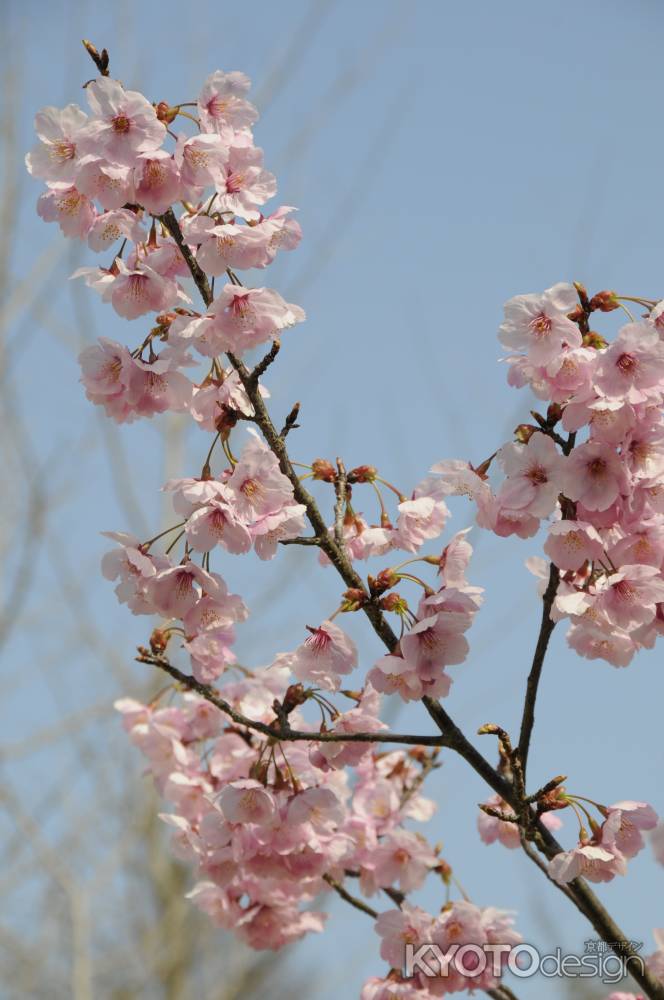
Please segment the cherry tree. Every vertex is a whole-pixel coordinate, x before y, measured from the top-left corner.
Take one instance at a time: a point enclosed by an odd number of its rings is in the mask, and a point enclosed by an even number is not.
[[[509,912],[468,900],[441,851],[410,825],[429,821],[436,805],[421,792],[443,749],[460,756],[488,785],[477,819],[478,840],[522,851],[620,957],[645,997],[664,999],[664,931],[655,931],[656,949],[646,962],[589,886],[623,876],[650,836],[656,860],[664,864],[664,827],[650,804],[624,798],[608,805],[567,790],[562,774],[533,789],[527,771],[539,685],[552,630],[567,618],[567,642],[580,656],[625,668],[664,631],[664,302],[565,282],[508,300],[499,334],[511,386],[530,388],[543,407],[478,466],[464,459],[441,459],[406,493],[368,464],[347,469],[341,459],[291,457],[299,405],[277,420],[266,382],[291,328],[306,321],[304,310],[252,275],[298,245],[302,232],[291,206],[264,209],[278,189],[251,131],[259,118],[244,73],[216,70],[207,77],[196,100],[153,102],[110,76],[108,53],[85,44],[99,74],[84,86],[89,109],[45,107],[36,117],[37,146],[25,157],[28,172],[45,183],[37,213],[104,259],[74,274],[124,319],[140,321],[129,346],[103,337],[79,356],[86,396],[112,420],[123,424],[171,411],[189,415],[201,433],[201,459],[163,486],[173,499],[174,525],[147,540],[113,530],[101,570],[130,612],[156,619],[136,659],[167,675],[167,687],[148,705],[126,696],[116,703],[129,738],[145,757],[171,829],[173,851],[192,867],[191,903],[255,949],[278,949],[326,926],[319,901],[332,891],[372,920],[377,936],[376,975],[362,986],[362,1000],[417,1000],[478,988],[501,1000],[516,996],[501,978],[511,949],[523,940]],[[546,527],[545,556],[527,561],[540,582],[542,615],[517,734],[491,721],[478,730],[495,744],[481,754],[443,705],[452,703],[453,668],[468,657],[468,636],[484,596],[472,580],[470,530],[448,532],[450,497],[466,497],[480,530],[527,539]],[[248,604],[232,590],[233,556],[274,560],[285,545],[304,545],[338,581],[338,596],[324,621],[303,625],[286,652],[267,648],[270,666],[250,669],[237,663],[235,632],[252,627]],[[422,703],[420,733],[393,733],[379,717],[385,698]],[[363,665],[343,624],[348,615],[363,616],[375,639],[375,662]],[[407,949],[434,944],[445,960],[435,971],[407,968]],[[440,912],[429,914],[409,899],[431,877],[441,885]],[[604,314],[621,309],[629,319],[612,342],[594,328]],[[378,559],[375,573],[362,571],[367,559]]]

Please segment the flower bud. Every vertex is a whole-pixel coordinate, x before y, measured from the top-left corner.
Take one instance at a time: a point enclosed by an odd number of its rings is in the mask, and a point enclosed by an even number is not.
[[[582,343],[584,347],[588,347],[594,349],[603,349],[608,346],[608,342],[600,334],[595,331],[590,331],[585,335],[584,335]]]
[[[298,683],[289,686],[286,691],[282,704],[284,712],[288,715],[307,700],[307,695],[302,683]]]
[[[399,582],[399,577],[390,567],[380,571],[376,577],[368,576],[369,587],[372,595],[376,596],[381,594],[395,586]]]
[[[238,419],[237,412],[225,404],[220,404],[220,414],[215,418],[215,426],[223,441],[227,439],[231,431],[237,423]]]
[[[177,116],[178,112],[178,107],[171,107],[166,101],[162,101],[155,105],[155,110],[158,120],[167,125],[172,123]]]
[[[367,594],[360,588],[348,588],[343,594],[342,610],[346,612],[356,611],[363,607],[367,600]]]
[[[561,405],[557,403],[551,403],[547,410],[546,422],[549,427],[554,427],[560,420],[563,413],[563,409]]]
[[[155,628],[151,634],[149,641],[151,651],[156,657],[164,653],[167,647],[170,636],[170,633],[166,630]]]
[[[526,445],[534,433],[538,431],[537,427],[533,425],[524,423],[517,426],[514,431],[514,435],[517,441]]]
[[[382,610],[393,612],[402,616],[408,609],[408,604],[405,598],[395,592],[393,592],[382,598],[379,603]]]
[[[336,478],[336,471],[331,463],[324,459],[316,459],[312,464],[313,476],[314,480],[318,480],[330,483],[334,482]]]
[[[369,483],[375,481],[377,474],[377,470],[374,466],[368,465],[361,465],[349,471],[347,475],[347,481],[350,483]]]
[[[598,310],[604,312],[613,311],[621,306],[614,291],[604,290],[595,294],[590,301],[589,306],[589,310]]]

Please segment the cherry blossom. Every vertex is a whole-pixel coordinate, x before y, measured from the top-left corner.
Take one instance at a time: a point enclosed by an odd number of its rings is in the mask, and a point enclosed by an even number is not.
[[[143,153],[136,158],[133,174],[134,197],[147,211],[155,215],[163,214],[175,202],[180,198],[182,181],[175,159],[164,150],[154,150],[148,153]]]
[[[586,509],[596,511],[605,511],[626,488],[626,474],[615,451],[604,443],[591,441],[577,447],[568,458],[562,472],[562,490],[569,499],[580,501]]]
[[[75,104],[70,104],[62,109],[46,107],[35,116],[35,130],[41,142],[25,157],[26,166],[30,174],[49,183],[71,184],[75,179],[78,158],[77,145],[78,136],[87,119],[87,115]]]
[[[311,634],[293,653],[281,654],[277,661],[279,665],[288,665],[294,676],[303,681],[309,681],[329,690],[337,690],[340,685],[340,677],[349,673],[357,666],[357,650],[352,640],[333,622],[326,620],[316,627],[308,627]]]
[[[219,211],[232,213],[246,219],[259,219],[257,209],[276,194],[277,187],[275,176],[263,168],[263,153],[261,149],[248,145],[232,145],[220,178],[215,181],[218,196],[216,205]]]
[[[135,91],[126,91],[119,82],[107,77],[101,77],[90,82],[85,91],[93,114],[80,133],[81,148],[87,153],[102,154],[112,162],[134,167],[138,155],[160,148],[166,136],[166,127],[158,119],[153,107],[142,94]]]
[[[198,109],[203,129],[208,132],[217,132],[222,135],[247,129],[257,121],[258,114],[254,106],[244,98],[250,86],[250,80],[246,75],[238,71],[228,72],[217,70],[206,79],[198,98]]]
[[[555,360],[564,346],[571,348],[580,348],[582,341],[578,326],[568,319],[568,314],[578,305],[578,297],[573,285],[560,283],[540,294],[519,295],[509,300],[505,306],[505,319],[500,328],[499,338],[502,345],[509,349],[527,352],[529,360],[534,364],[545,365]]]
[[[498,501],[501,507],[522,512],[540,518],[548,516],[554,510],[559,492],[564,461],[552,439],[541,433],[535,433],[530,438],[527,444],[509,443],[501,449],[498,456],[507,477],[498,494]]]
[[[63,234],[70,238],[82,238],[86,237],[95,219],[96,213],[93,202],[73,185],[58,184],[53,186],[39,198],[37,208],[38,213],[45,222],[57,222]]]

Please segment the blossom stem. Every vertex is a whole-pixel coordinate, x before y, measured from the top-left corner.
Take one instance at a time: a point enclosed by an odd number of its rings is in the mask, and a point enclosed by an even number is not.
[[[142,543],[141,547],[147,551],[153,543],[171,532],[177,529],[182,527],[185,523],[184,521],[176,525],[172,526],[156,535],[146,542]]]
[[[179,533],[169,545],[165,552],[166,555],[170,554],[170,553],[177,543],[183,536],[185,534],[184,530]]]
[[[399,490],[395,486],[379,476],[375,476],[376,480],[388,488],[399,498],[399,502],[402,503],[406,501],[407,497]]]

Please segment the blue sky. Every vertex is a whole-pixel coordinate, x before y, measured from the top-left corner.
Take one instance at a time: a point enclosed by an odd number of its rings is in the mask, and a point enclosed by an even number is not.
[[[203,78],[215,68],[241,69],[253,78],[262,115],[255,134],[279,180],[279,202],[298,206],[305,239],[296,254],[282,254],[268,282],[307,310],[308,322],[289,333],[268,381],[279,416],[300,399],[302,427],[290,438],[295,459],[343,456],[348,466],[369,461],[408,492],[436,460],[452,456],[480,462],[529,414],[530,398],[507,387],[496,332],[506,298],[568,280],[653,298],[664,295],[661,103],[664,85],[661,45],[664,10],[657,2],[452,2],[431,0],[228,3],[27,3],[9,5],[5,44],[19,53],[20,149],[30,148],[30,116],[44,104],[84,103],[79,84],[93,73],[79,43],[84,36],[110,49],[112,73],[156,100],[192,100]],[[91,256],[39,222],[34,213],[38,185],[23,180],[12,277],[24,276],[38,259],[39,303],[9,325],[9,363],[15,391],[31,385],[26,417],[41,471],[53,493],[67,497],[49,526],[49,543],[65,576],[85,581],[83,595],[101,635],[116,636],[115,655],[127,665],[127,692],[132,688],[133,646],[145,637],[96,575],[104,528],[155,534],[163,514],[159,488],[166,472],[190,474],[206,448],[202,435],[189,435],[165,455],[160,421],[120,429],[114,438],[132,470],[131,496],[119,502],[99,422],[80,391],[75,355],[81,343],[101,335],[137,342],[138,331],[100,306],[92,292],[73,293],[65,277]],[[555,632],[543,680],[530,769],[533,784],[566,772],[571,789],[603,801],[645,797],[664,813],[661,737],[662,673],[659,651],[643,654],[625,671],[579,659],[566,648],[563,627]],[[469,733],[488,720],[515,730],[539,615],[535,584],[522,562],[539,551],[535,541],[499,540],[476,531],[471,580],[486,587],[486,604],[471,633],[471,656],[459,669],[446,708]],[[518,925],[528,942],[582,949],[590,929],[522,856],[481,845],[474,832],[476,804],[486,793],[479,780],[451,754],[427,786],[441,807],[430,829],[474,901],[518,910]],[[336,604],[338,581],[318,569],[310,553],[289,551],[267,567],[228,557],[221,571],[255,610],[255,630],[245,629],[240,650],[248,663],[264,663],[293,644],[302,623],[324,617]],[[321,975],[310,1000],[354,994],[363,978],[382,968],[368,920],[334,905],[327,941],[304,943],[292,961],[316,961]],[[103,676],[90,645],[78,653],[87,683],[53,697],[53,676],[27,674],[9,692],[8,740],[116,690],[118,681]],[[651,927],[664,923],[661,904],[664,873],[643,856],[631,866],[629,878],[598,893],[629,935],[651,945]],[[68,594],[42,551],[24,628],[9,648],[14,663],[40,656],[58,671],[58,647],[33,627],[44,604],[55,610],[81,598]],[[379,651],[363,621],[348,622],[368,668]],[[521,998],[564,996],[559,984],[536,980],[517,985]],[[400,710],[399,727],[430,731],[422,708]],[[451,530],[466,526],[469,508],[456,503]],[[440,901],[433,886],[421,896],[434,909]],[[375,517],[368,494],[364,513]]]

